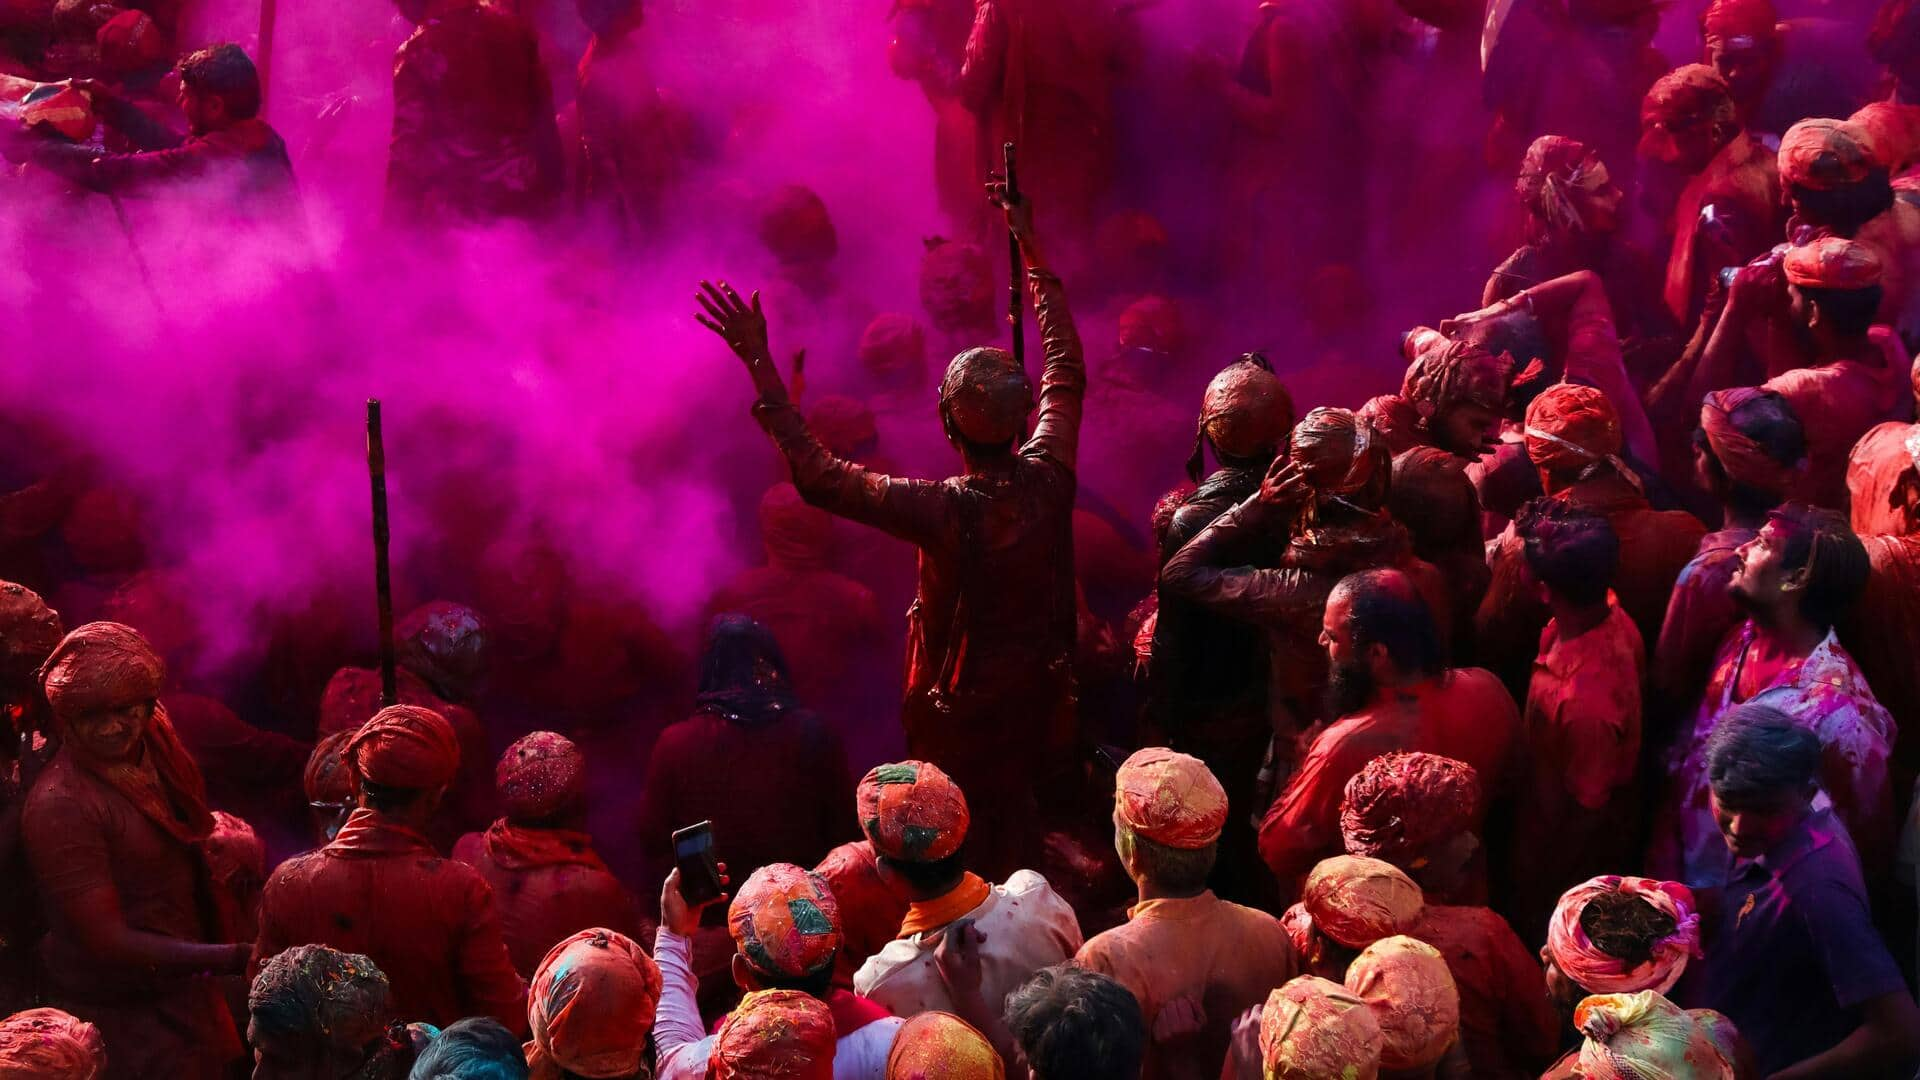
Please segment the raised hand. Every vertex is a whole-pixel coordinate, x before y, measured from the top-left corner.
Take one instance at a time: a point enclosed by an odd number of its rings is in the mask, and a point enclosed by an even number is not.
[[[751,294],[751,300],[744,299],[730,284],[702,281],[696,297],[705,314],[696,313],[695,319],[724,340],[732,350],[745,364],[763,401],[785,403],[788,399],[785,385],[772,359],[769,342],[767,321],[757,291]]]
[[[1263,478],[1257,498],[1262,505],[1277,508],[1289,508],[1303,506],[1313,494],[1303,468],[1296,462],[1282,458],[1276,458]]]

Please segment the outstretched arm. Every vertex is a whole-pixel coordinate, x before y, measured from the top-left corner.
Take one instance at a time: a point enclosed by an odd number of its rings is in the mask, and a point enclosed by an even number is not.
[[[1032,223],[1033,211],[1030,201],[1012,198],[1003,181],[988,183],[988,198],[1003,209],[1009,231],[1019,244],[1028,278],[1045,357],[1038,404],[1038,418],[1024,451],[1042,453],[1070,469],[1075,466],[1086,384],[1084,356],[1081,342],[1069,309],[1061,279],[1048,269]]]
[[[1253,541],[1280,529],[1312,494],[1298,465],[1282,457],[1272,464],[1259,493],[1222,515],[1169,559],[1161,571],[1159,586],[1163,593],[1189,599],[1225,616],[1263,625],[1284,623],[1325,599],[1320,589],[1297,572],[1238,564],[1238,553],[1249,549]]]

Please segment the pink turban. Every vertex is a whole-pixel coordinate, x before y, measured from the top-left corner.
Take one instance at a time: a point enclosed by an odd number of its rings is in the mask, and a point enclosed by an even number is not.
[[[1459,1022],[1459,993],[1444,957],[1432,946],[1403,935],[1382,939],[1369,946],[1349,966],[1345,986],[1371,1006],[1382,1035],[1381,1068],[1397,1071],[1427,1068],[1439,1060],[1457,1037]]]
[[[1693,893],[1683,884],[1632,877],[1600,876],[1565,892],[1554,912],[1548,930],[1547,949],[1555,964],[1566,976],[1589,993],[1614,994],[1652,990],[1665,994],[1677,982],[1691,957],[1699,955],[1699,916],[1695,914]],[[1590,940],[1580,920],[1589,903],[1597,896],[1619,892],[1635,896],[1675,920],[1675,931],[1654,946],[1652,957],[1630,967],[1626,960],[1603,951]]]
[[[95,1026],[57,1009],[39,1008],[15,1014],[0,1022],[0,1080],[96,1080],[106,1072],[107,1056],[104,1040]]]
[[[584,758],[576,746],[564,736],[548,731],[536,731],[520,738],[507,749],[496,766],[495,779],[508,817],[523,821],[535,821],[550,818],[581,803],[585,795]]]
[[[643,1062],[664,981],[656,964],[636,942],[613,930],[596,928],[580,931],[554,946],[540,963],[528,988],[528,1015],[536,1052],[570,1074],[590,1078],[631,1077]]]

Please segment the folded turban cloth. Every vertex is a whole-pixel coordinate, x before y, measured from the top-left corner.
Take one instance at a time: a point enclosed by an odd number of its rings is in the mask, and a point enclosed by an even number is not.
[[[353,800],[353,781],[344,758],[344,749],[355,733],[348,731],[340,731],[324,737],[314,746],[303,774],[303,786],[308,803],[332,806],[342,806]]]
[[[1225,368],[1211,380],[1204,394],[1199,421],[1200,432],[1221,455],[1238,459],[1251,459],[1275,452],[1284,443],[1295,422],[1294,404],[1278,377],[1260,362],[1244,359]]]
[[[1261,1012],[1258,1038],[1267,1080],[1372,1080],[1378,1075],[1383,1036],[1371,1006],[1339,983],[1313,976],[1298,976],[1271,993]]]
[[[1677,982],[1691,957],[1699,955],[1699,916],[1695,914],[1693,894],[1684,884],[1632,877],[1600,876],[1573,888],[1562,896],[1549,923],[1547,949],[1555,964],[1565,975],[1589,993],[1608,994],[1653,990],[1664,994]],[[1651,958],[1630,967],[1624,959],[1601,951],[1589,938],[1581,924],[1581,917],[1592,898],[1611,892],[1624,892],[1642,899],[1675,920],[1674,932],[1656,945]]]
[[[936,862],[956,852],[964,839],[970,822],[969,806],[957,784],[935,765],[917,760],[876,766],[860,782],[856,795],[858,820],[878,855],[914,862]]]
[[[1573,232],[1584,231],[1587,226],[1582,203],[1611,186],[1610,174],[1596,152],[1578,140],[1556,135],[1543,135],[1534,140],[1523,159],[1516,181],[1516,192],[1524,206],[1536,217],[1562,230]]]
[[[387,977],[369,957],[340,951],[323,945],[298,945],[267,959],[248,991],[248,1010],[269,1019],[273,1028],[306,1032],[329,1046],[358,1051],[382,1036],[390,1020],[390,985]]]
[[[1778,16],[1771,0],[1712,0],[1701,15],[1702,36],[1707,39],[1745,37],[1756,39],[1770,38],[1777,32]]]
[[[457,773],[460,759],[458,740],[450,723],[436,711],[416,706],[398,705],[380,710],[359,729],[348,743],[344,755],[355,774],[365,780],[387,787],[416,790],[434,790],[448,785]]]
[[[1849,122],[1865,132],[1879,155],[1879,164],[1897,173],[1912,165],[1920,151],[1920,106],[1881,101],[1863,106],[1849,118]]]
[[[238,881],[263,882],[266,876],[266,854],[264,846],[252,826],[244,820],[224,811],[214,810],[212,814],[214,821],[213,830],[202,846],[210,876],[217,884],[230,885]]]
[[[1619,456],[1624,441],[1617,410],[1600,389],[1579,384],[1561,382],[1545,389],[1527,408],[1524,431],[1526,454],[1538,469],[1556,472],[1571,472],[1602,461],[1611,464],[1622,477],[1637,484],[1637,477]]]
[[[1291,456],[1301,467],[1310,485],[1321,498],[1342,498],[1366,487],[1380,472],[1391,468],[1391,455],[1384,441],[1378,438],[1370,425],[1355,413],[1345,409],[1319,407],[1310,411],[1294,428],[1291,440]]]
[[[165,681],[165,663],[138,631],[119,623],[97,622],[78,627],[59,643],[40,668],[42,684],[52,711],[63,721],[92,710],[119,708],[156,699]]]
[[[18,1013],[0,1021],[0,1080],[98,1080],[106,1071],[107,1055],[103,1037],[95,1026],[57,1009],[39,1008]]]
[[[642,1066],[663,985],[661,973],[652,958],[634,941],[612,929],[596,928],[581,931],[555,945],[542,960],[529,984],[528,1017],[536,1052],[569,1074],[587,1078],[623,1078],[635,1075]]]
[[[1417,339],[1425,345],[1415,352],[1404,375],[1401,396],[1411,402],[1425,419],[1460,405],[1473,405],[1499,412],[1505,411],[1513,373],[1513,362],[1510,356],[1491,354],[1483,344],[1431,335]]]
[[[1339,820],[1347,853],[1382,860],[1400,867],[1421,867],[1433,845],[1470,830],[1479,812],[1481,793],[1476,770],[1469,764],[1437,755],[1422,753],[1392,753],[1375,758],[1347,782]]]
[[[1580,1075],[1587,1080],[1734,1080],[1734,1065],[1699,1019],[1651,990],[1636,993],[1587,996],[1574,1011],[1574,1026],[1585,1038],[1578,1055]]]
[[[1669,129],[1688,127],[1698,123],[1731,124],[1735,122],[1735,107],[1728,84],[1711,65],[1694,63],[1681,66],[1660,77],[1647,91],[1642,104],[1643,126],[1654,121],[1663,122]]]
[[[937,1011],[920,1013],[908,1020],[896,1034],[887,1061],[886,1080],[1005,1080],[1004,1063],[990,1042],[977,1030],[956,1016]]]
[[[0,681],[19,684],[30,678],[64,637],[65,632],[59,616],[38,594],[19,584],[0,581]]]
[[[1716,460],[1734,483],[1784,498],[1799,480],[1798,462],[1779,462],[1758,442],[1739,430],[1733,419],[1733,413],[1746,403],[1778,394],[1755,387],[1738,387],[1710,392],[1703,400],[1700,417],[1700,424]]]
[[[1363,948],[1378,940],[1409,931],[1424,909],[1424,897],[1418,885],[1402,871],[1382,860],[1353,856],[1337,856],[1318,863],[1305,879],[1301,902],[1316,927],[1330,939],[1349,948]]]
[[[1883,264],[1878,254],[1868,245],[1837,237],[1824,237],[1789,249],[1782,262],[1787,281],[1796,286],[1843,290],[1864,289],[1882,283]]]
[[[729,905],[729,927],[738,950],[758,972],[774,978],[795,979],[808,977],[831,965],[842,942],[837,901],[825,877],[792,864],[776,863],[757,869],[741,887]]]
[[[809,995],[789,989],[749,992],[718,1029],[709,1060],[710,1080],[831,1080],[832,1064],[836,1047],[835,1024],[825,1003]]]
[[[927,351],[924,327],[910,315],[890,312],[875,316],[863,331],[857,345],[857,357],[870,374],[891,381],[911,376],[923,378],[927,364]]]
[[[1116,812],[1120,820],[1137,835],[1160,845],[1185,850],[1201,849],[1217,841],[1227,818],[1228,806],[1225,790],[1201,760],[1163,747],[1149,747],[1135,752],[1122,764],[1116,779]]]
[[[1371,1006],[1382,1035],[1381,1067],[1390,1071],[1423,1069],[1439,1061],[1456,1038],[1459,1024],[1459,994],[1443,956],[1432,946],[1404,935],[1379,940],[1366,948],[1348,967],[1346,987]]]
[[[580,805],[585,795],[584,759],[577,747],[563,735],[548,731],[536,731],[520,738],[507,749],[496,766],[495,779],[507,816],[515,820],[536,821],[551,818],[562,811]]]
[[[1812,118],[1796,122],[1782,135],[1778,155],[1778,170],[1782,184],[1820,191],[1827,191],[1861,182],[1875,168],[1885,164],[1868,130],[1848,121],[1826,118]]]

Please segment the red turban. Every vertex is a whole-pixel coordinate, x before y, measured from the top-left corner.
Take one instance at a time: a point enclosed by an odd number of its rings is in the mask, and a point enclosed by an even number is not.
[[[1834,237],[1825,237],[1788,249],[1782,264],[1788,282],[1796,286],[1841,290],[1866,289],[1881,283],[1883,264],[1878,254],[1870,247],[1857,241]]]
[[[863,840],[840,845],[830,852],[816,868],[816,872],[826,879],[835,898],[843,940],[842,955],[855,967],[895,938],[908,909],[908,902],[889,889],[879,875],[871,842]]]
[[[1632,993],[1647,989],[1665,993],[1678,981],[1690,958],[1699,954],[1699,916],[1694,913],[1694,896],[1684,884],[1629,877],[1603,876],[1592,879],[1564,893],[1553,914],[1548,929],[1547,949],[1555,965],[1576,984],[1591,993]],[[1675,920],[1675,931],[1655,947],[1651,958],[1630,968],[1623,959],[1604,952],[1590,940],[1580,920],[1589,902],[1597,896],[1620,891],[1638,897]]]
[[[537,731],[522,737],[511,745],[496,764],[495,781],[508,817],[519,821],[539,821],[580,805],[585,796],[584,758],[577,747],[564,736],[548,731]]]
[[[249,988],[248,1005],[251,1011],[269,1011],[283,1023],[299,1017],[302,1030],[325,1046],[359,1052],[384,1034],[390,1021],[390,985],[387,977],[371,958],[321,945],[297,945],[266,960]]]
[[[1118,343],[1122,349],[1138,349],[1169,356],[1176,356],[1183,352],[1186,339],[1184,324],[1179,306],[1172,300],[1156,293],[1138,298],[1121,312],[1118,321]]]
[[[1574,1026],[1585,1039],[1578,1053],[1579,1075],[1588,1080],[1640,1080],[1651,1077],[1672,1077],[1687,1080],[1735,1080],[1735,1064],[1716,1041],[1717,1027],[1725,1018],[1704,1009],[1714,1020],[1678,1008],[1658,993],[1648,992],[1588,996],[1575,1007]]]
[[[837,902],[825,877],[792,864],[774,863],[756,870],[739,889],[729,906],[729,928],[739,953],[761,974],[778,979],[800,979],[813,975],[831,965],[842,942]]]
[[[422,605],[401,618],[395,629],[399,663],[453,700],[469,700],[486,673],[486,652],[490,635],[485,621],[476,610],[453,602],[435,600]]]
[[[807,504],[792,483],[782,482],[771,487],[764,493],[759,505],[759,521],[763,544],[773,562],[789,566],[814,567],[824,566],[832,553],[832,517],[827,511]]]
[[[36,592],[18,584],[0,581],[0,685],[24,683],[32,678],[66,633],[59,616]]]
[[[857,345],[858,358],[870,375],[889,383],[905,382],[917,384],[924,379],[927,362],[927,350],[924,327],[910,315],[890,312],[875,316],[863,331]]]
[[[837,253],[837,235],[825,204],[815,192],[801,185],[786,185],[772,193],[761,204],[758,220],[758,235],[763,244],[781,263],[816,263],[831,259]]]
[[[1271,993],[1261,1011],[1258,1041],[1267,1080],[1373,1080],[1378,1074],[1383,1041],[1382,1032],[1369,1004],[1338,983],[1313,976],[1298,976]]]
[[[1502,413],[1506,409],[1512,378],[1513,361],[1510,356],[1492,354],[1482,344],[1435,335],[1408,335],[1409,346],[1417,342],[1423,345],[1411,354],[1400,395],[1414,405],[1424,422],[1437,414],[1460,405],[1472,405]]]
[[[264,882],[266,875],[266,850],[254,829],[245,820],[224,811],[216,810],[212,812],[214,822],[213,831],[201,845],[210,876],[217,884],[228,885],[237,881]]]
[[[1712,0],[1701,15],[1702,36],[1706,39],[1744,37],[1759,39],[1772,38],[1777,33],[1778,15],[1771,0]]]
[[[1434,846],[1472,828],[1480,810],[1481,792],[1476,770],[1467,763],[1428,753],[1390,753],[1373,759],[1347,782],[1339,820],[1347,853],[1377,859],[1405,868],[1421,867]]]
[[[971,818],[962,790],[939,767],[919,760],[876,766],[861,780],[856,793],[858,819],[877,855],[914,862],[936,862],[954,853],[964,840]]]
[[[710,1080],[831,1080],[836,1043],[836,1028],[827,1004],[809,995],[792,990],[767,990],[748,993],[721,1025],[713,1043],[709,1064]]]
[[[96,44],[103,64],[111,73],[122,74],[136,72],[156,65],[168,58],[169,43],[154,20],[143,11],[125,9],[99,29],[96,34]]]
[[[1761,444],[1740,430],[1733,421],[1733,413],[1746,403],[1778,394],[1755,387],[1739,387],[1711,392],[1704,398],[1700,416],[1700,424],[1716,460],[1734,483],[1783,498],[1795,487],[1799,479],[1799,462],[1782,463],[1773,458]]]
[[[1827,191],[1861,182],[1873,168],[1885,164],[1867,129],[1846,121],[1827,118],[1813,118],[1796,122],[1782,135],[1778,155],[1778,170],[1782,184],[1822,191]]]
[[[1422,913],[1425,901],[1420,887],[1400,869],[1380,860],[1355,856],[1338,856],[1321,861],[1309,874],[1303,886],[1301,903],[1317,928],[1330,939],[1349,948],[1362,948],[1380,939],[1409,931]]]
[[[1381,1068],[1393,1071],[1423,1069],[1439,1061],[1456,1038],[1459,1024],[1459,993],[1443,955],[1432,946],[1405,936],[1394,936],[1372,943],[1349,965],[1345,986],[1371,1007],[1382,1034]]]
[[[886,1080],[1005,1080],[1005,1066],[995,1048],[978,1030],[959,1018],[947,1013],[934,1011],[920,1013],[907,1021],[895,1035],[886,1065]]]
[[[1735,124],[1735,105],[1725,79],[1710,65],[1694,63],[1680,66],[1657,79],[1644,96],[1642,107],[1643,128],[1660,121],[1669,129],[1690,127],[1698,123]]]
[[[1571,383],[1558,383],[1544,390],[1527,408],[1524,425],[1525,446],[1530,461],[1543,472],[1573,473],[1600,462],[1610,463],[1624,478],[1637,483],[1637,478],[1619,457],[1624,440],[1617,410],[1604,393],[1597,388]]]
[[[399,705],[383,709],[364,724],[346,745],[344,755],[355,774],[364,780],[387,787],[426,791],[442,788],[451,782],[458,770],[460,758],[458,740],[450,723],[436,711],[415,706]]]
[[[303,776],[303,786],[308,803],[330,806],[343,806],[353,801],[353,788],[351,775],[344,758],[345,747],[353,736],[353,732],[341,731],[323,737],[315,746],[309,757]]]
[[[319,736],[341,731],[354,733],[380,710],[380,674],[373,669],[349,667],[339,669],[330,678],[322,693],[317,729]],[[402,667],[397,673],[397,690],[401,704],[433,708],[442,704],[418,677]]]
[[[1155,843],[1182,850],[1202,849],[1217,841],[1228,816],[1228,798],[1221,784],[1201,760],[1160,746],[1138,750],[1121,765],[1116,780],[1116,813],[1120,821],[1137,835]]]
[[[17,1013],[0,1021],[0,1080],[97,1080],[106,1073],[107,1056],[104,1040],[95,1026],[58,1009],[39,1008]]]
[[[878,432],[873,411],[866,403],[846,396],[829,395],[820,398],[807,410],[806,419],[809,428],[826,448],[837,456],[845,458],[856,457],[878,439]]]
[[[121,623],[97,622],[79,627],[64,638],[43,663],[40,672],[43,688],[55,715],[63,721],[93,710],[113,709],[157,699],[165,680],[165,663],[138,631]]]
[[[1205,390],[1200,418],[1200,431],[1220,455],[1240,459],[1249,459],[1276,452],[1284,443],[1294,423],[1294,405],[1275,373],[1258,363],[1243,359],[1218,373]]]
[[[577,932],[553,947],[541,961],[528,987],[528,1017],[535,1053],[570,1074],[588,1078],[633,1077],[644,1061],[664,981],[653,959],[634,941],[612,929],[594,928]]]
[[[1865,132],[1880,156],[1879,163],[1894,172],[1902,171],[1914,163],[1916,156],[1920,156],[1920,106],[1881,101],[1870,103],[1856,111],[1848,121]]]
[[[23,126],[31,128],[37,125],[44,125],[71,141],[80,142],[90,138],[96,127],[96,118],[91,100],[81,91],[66,86],[57,88],[43,87],[30,93],[24,101],[20,114],[20,121]]]
[[[1291,439],[1291,456],[1302,468],[1308,482],[1322,499],[1344,497],[1360,491],[1385,471],[1390,474],[1391,456],[1387,447],[1363,418],[1347,409],[1320,407],[1312,410],[1294,427]]]
[[[1607,190],[1612,184],[1608,169],[1595,151],[1582,142],[1559,135],[1542,135],[1531,144],[1522,162],[1516,182],[1516,192],[1529,213],[1542,222],[1566,232],[1583,232],[1587,227],[1586,207],[1590,198]]]

